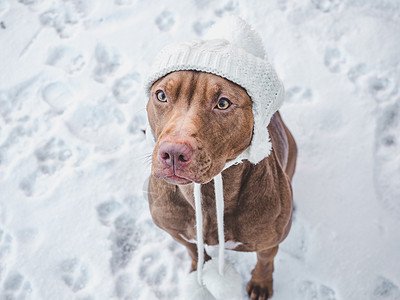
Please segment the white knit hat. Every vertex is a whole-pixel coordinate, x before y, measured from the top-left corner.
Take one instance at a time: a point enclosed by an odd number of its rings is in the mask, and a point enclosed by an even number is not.
[[[224,19],[212,27],[206,35],[204,40],[197,40],[166,46],[157,56],[153,64],[146,83],[146,89],[149,94],[153,83],[162,77],[174,71],[185,70],[194,70],[206,72],[221,76],[237,84],[245,89],[252,100],[253,106],[254,129],[251,144],[243,153],[227,166],[228,167],[234,163],[238,163],[245,159],[249,160],[252,164],[256,164],[268,156],[272,148],[267,127],[273,114],[277,111],[282,104],[284,97],[284,88],[275,71],[267,60],[261,38],[246,22],[239,18],[231,16]]]

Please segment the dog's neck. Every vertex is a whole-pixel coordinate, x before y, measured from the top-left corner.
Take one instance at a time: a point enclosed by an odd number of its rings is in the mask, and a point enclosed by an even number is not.
[[[270,161],[274,155],[273,150],[270,155],[258,164],[254,165],[247,161],[246,160],[239,164],[230,166],[230,167],[222,171],[222,173],[224,180],[224,193],[225,213],[229,213],[233,211],[238,207],[239,203],[240,186],[242,185],[242,181],[252,172],[259,172],[265,174],[271,173],[270,170]],[[211,181],[202,185],[204,187],[201,189],[203,196],[203,209],[205,213],[215,214],[215,206],[214,183],[212,179]],[[195,206],[193,194],[193,184],[186,185],[176,185],[188,203],[195,209]],[[270,181],[273,181],[272,177]]]

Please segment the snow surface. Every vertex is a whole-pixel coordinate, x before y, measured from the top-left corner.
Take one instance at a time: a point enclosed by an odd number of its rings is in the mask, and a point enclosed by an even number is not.
[[[127,0],[0,0],[0,299],[90,300],[121,299],[180,299],[179,285],[188,275],[190,260],[185,248],[153,224],[142,190],[150,168],[149,153],[143,133],[145,126],[145,98],[142,83],[153,57],[165,44],[201,37],[205,30],[224,15],[236,14],[246,19],[262,35],[269,58],[275,66],[286,87],[286,101],[281,111],[299,146],[299,161],[293,184],[296,207],[292,231],[281,247],[275,261],[275,300],[400,300],[400,294],[400,34],[400,2],[396,0],[299,0],[249,1],[229,0],[161,1]],[[255,254],[227,251],[228,259],[239,271],[245,284],[255,263]]]

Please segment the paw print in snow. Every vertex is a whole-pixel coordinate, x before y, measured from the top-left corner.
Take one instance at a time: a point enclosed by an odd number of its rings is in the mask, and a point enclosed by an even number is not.
[[[390,103],[396,102],[398,100],[395,98],[399,97],[399,88],[396,82],[385,76],[371,75],[367,81],[367,86],[370,92],[378,104],[383,102]]]
[[[6,278],[2,288],[1,299],[12,300],[22,300],[29,299],[32,292],[32,288],[30,282],[26,280],[20,273],[16,272],[11,272]]]
[[[238,10],[239,5],[239,1],[237,0],[224,0],[226,1],[222,1],[222,5],[221,7],[215,10],[215,14],[220,17],[222,17],[226,15],[229,15]]]
[[[371,300],[400,300],[400,288],[392,282],[389,280],[383,277],[379,277],[377,280],[376,285],[372,294]]]
[[[378,104],[383,103],[392,103],[396,102],[399,95],[400,90],[396,81],[392,78],[392,74],[389,72],[372,70],[365,63],[361,63],[354,66],[348,71],[348,78],[358,87],[365,92],[372,95]]]
[[[123,275],[119,275],[116,279],[116,283],[115,290],[117,295],[119,299],[130,299],[127,297],[130,292],[131,292],[133,285],[134,287],[134,282],[132,278],[127,274],[121,274]]]
[[[166,267],[160,261],[160,254],[153,252],[149,252],[142,257],[142,262],[139,273],[141,279],[142,277],[146,281],[148,285],[155,286],[159,286],[163,281],[166,275]]]
[[[72,36],[76,30],[79,24],[81,24],[83,19],[87,18],[94,9],[96,5],[96,1],[92,0],[85,1],[77,0],[64,0],[61,5],[58,4],[57,6],[50,9],[41,14],[39,18],[42,25],[48,27],[54,28],[54,29],[61,38],[68,38]]]
[[[344,63],[346,62],[346,59],[344,55],[338,48],[334,47],[328,47],[325,51],[324,59],[324,63],[327,68],[332,72],[335,73],[342,71]]]
[[[140,211],[135,203],[136,203],[138,199],[134,197],[128,197],[121,203],[113,199],[102,203],[97,208],[97,213],[100,222],[104,225],[112,228],[112,230],[109,238],[112,243],[111,247],[112,255],[110,262],[111,272],[116,273],[127,266],[131,260],[135,251],[138,249],[141,241],[141,233],[136,225],[136,221],[138,218],[133,210]]]
[[[72,157],[73,153],[63,140],[55,138],[51,138],[48,142],[41,147],[37,148],[34,153],[36,157],[38,165],[38,169],[35,171],[25,176],[20,182],[19,187],[28,197],[41,195],[49,191],[57,185],[55,181],[59,178],[55,174],[63,169],[67,161]],[[49,180],[53,180],[50,185]]]
[[[86,65],[86,61],[84,56],[80,50],[72,47],[66,46],[58,46],[50,49],[46,62],[47,65],[53,66],[63,70],[68,74],[73,75],[80,72],[84,67]]]
[[[52,137],[46,144],[41,147],[36,149],[35,154],[39,165],[39,169],[43,174],[47,174],[52,175],[58,170],[63,167],[64,163],[72,157],[72,152],[63,140]]]
[[[139,276],[150,289],[161,299],[165,299],[176,298],[178,295],[179,287],[178,280],[178,276],[177,272],[179,268],[175,264],[176,260],[163,260],[161,254],[155,250],[149,249],[143,253],[140,259],[140,265],[138,271]],[[170,252],[171,256],[174,254]]]
[[[161,14],[156,17],[155,22],[160,31],[168,31],[174,26],[175,22],[175,18],[173,13],[169,11],[165,10],[161,13]]]
[[[112,90],[114,96],[120,104],[121,103],[128,103],[137,93],[140,87],[141,78],[139,73],[134,72],[130,74],[126,75],[121,78],[116,80],[113,85]]]
[[[349,69],[348,74],[347,74],[349,79],[354,83],[361,77],[368,73],[369,70],[368,69],[367,65],[362,63],[363,64],[359,64]]]
[[[337,9],[341,1],[339,0],[311,0],[311,1],[315,6],[318,9],[325,13],[327,13],[335,9]]]
[[[296,86],[289,88],[286,92],[287,103],[300,103],[309,102],[313,100],[313,94],[311,89],[309,88],[308,88]]]
[[[114,273],[123,268],[126,267],[131,260],[134,253],[138,247],[140,243],[141,239],[141,235],[136,227],[135,223],[135,219],[128,213],[124,213],[115,219],[114,226],[114,231],[111,235],[111,239],[113,243],[111,248],[112,252],[112,256],[110,262],[112,272]]]
[[[85,288],[89,281],[89,272],[87,266],[81,262],[78,258],[74,258],[70,259],[67,259],[61,262],[60,267],[60,275],[62,280],[73,292],[77,292]]]
[[[303,297],[300,299],[305,300],[316,300],[314,299],[323,300],[336,300],[336,298],[334,290],[327,286],[323,285],[317,284],[311,281],[305,281],[303,282],[302,282],[299,288],[299,294]]]
[[[202,36],[205,32],[205,31],[211,27],[214,23],[213,21],[198,21],[194,23],[193,24],[193,29],[197,35]]]
[[[107,78],[112,76],[120,67],[122,63],[122,58],[116,48],[110,47],[102,44],[98,44],[95,50],[95,56],[97,64],[93,71],[93,77],[96,81],[100,83],[104,83],[107,79]]]
[[[106,226],[110,226],[115,218],[122,208],[122,205],[118,202],[116,200],[112,199],[112,200],[101,203],[97,208],[97,212],[99,220],[102,224]]]

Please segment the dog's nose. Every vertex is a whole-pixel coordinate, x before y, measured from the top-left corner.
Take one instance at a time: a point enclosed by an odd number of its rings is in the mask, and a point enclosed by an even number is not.
[[[161,160],[164,164],[170,168],[178,169],[182,168],[187,165],[190,161],[193,155],[193,149],[189,145],[182,143],[177,143],[165,142],[160,145],[158,153]]]

